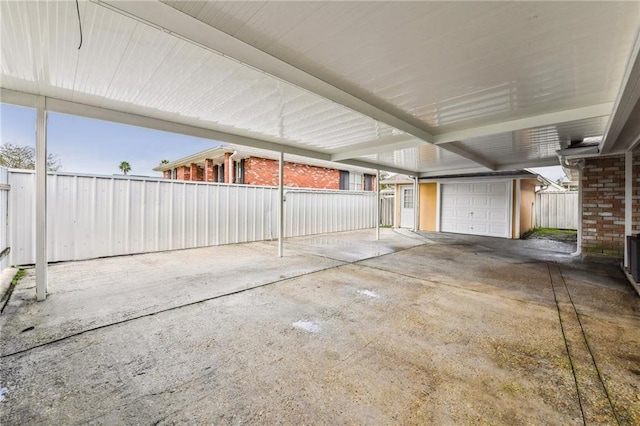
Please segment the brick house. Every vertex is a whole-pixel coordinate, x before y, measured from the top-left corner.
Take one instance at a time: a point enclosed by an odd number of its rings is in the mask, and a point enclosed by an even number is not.
[[[173,161],[160,165],[152,170],[164,173],[162,178],[187,181],[268,186],[278,186],[278,153],[233,145],[222,145]],[[338,168],[336,163],[289,155],[284,165],[284,185],[291,187],[338,190],[375,191],[376,170],[342,165]]]

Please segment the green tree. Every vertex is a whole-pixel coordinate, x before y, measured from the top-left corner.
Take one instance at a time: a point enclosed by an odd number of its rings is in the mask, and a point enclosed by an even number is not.
[[[34,147],[28,146],[18,145],[10,143],[5,143],[0,146],[0,165],[8,168],[25,169],[35,169],[36,151]],[[53,154],[48,154],[47,159],[47,169],[50,171],[58,171],[62,166],[58,157]]]
[[[390,174],[388,172],[384,171],[380,171],[380,182],[378,182],[380,190],[386,189],[387,188],[391,186],[391,185],[384,184],[380,183],[384,180],[388,179],[390,176]]]
[[[126,161],[122,161],[119,166],[119,168],[123,173],[125,176],[131,169],[131,168],[130,164]]]
[[[162,161],[161,159],[160,165],[168,164],[169,162],[169,160],[163,159]]]

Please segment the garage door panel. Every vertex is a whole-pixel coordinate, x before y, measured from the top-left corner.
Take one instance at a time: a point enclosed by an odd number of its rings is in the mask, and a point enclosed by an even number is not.
[[[503,198],[497,198],[499,197],[494,198],[490,198],[488,203],[488,207],[493,208],[501,208],[508,209],[509,205],[509,203],[507,198],[506,196]]]
[[[472,184],[459,184],[454,188],[454,192],[463,194],[467,194],[472,192]]]
[[[490,191],[491,185],[487,183],[474,183],[470,191],[474,194],[488,194]]]
[[[464,221],[469,219],[471,215],[471,210],[467,209],[455,208],[449,208],[441,210],[443,217],[452,218],[458,220]]]
[[[508,216],[508,212],[506,211],[501,211],[491,210],[487,212],[487,220],[491,221],[492,222],[499,222],[503,224],[508,221],[509,217]]]
[[[441,188],[441,231],[510,238],[510,221],[511,185],[509,181],[502,182],[490,182],[442,184]]]
[[[508,233],[508,228],[503,225],[491,225],[488,231],[488,235],[498,235],[506,233]]]

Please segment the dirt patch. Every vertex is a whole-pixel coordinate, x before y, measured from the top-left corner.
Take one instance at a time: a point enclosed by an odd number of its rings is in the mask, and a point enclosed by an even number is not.
[[[521,237],[521,239],[536,239],[554,241],[569,243],[577,243],[577,231],[573,230],[569,230],[552,228],[535,228],[528,232]]]

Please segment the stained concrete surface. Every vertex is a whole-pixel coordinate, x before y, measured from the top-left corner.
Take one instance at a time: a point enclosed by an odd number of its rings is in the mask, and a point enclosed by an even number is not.
[[[515,241],[441,234],[420,234],[383,230],[382,241],[374,241],[371,230],[287,240],[285,259],[274,257],[275,243],[256,243],[59,264],[50,267],[51,294],[46,302],[35,303],[32,271],[20,282],[0,322],[2,328],[0,386],[9,390],[0,406],[2,424],[176,424],[181,423],[248,424],[392,424],[640,424],[640,300],[616,267],[572,262],[567,250],[539,250]]]

